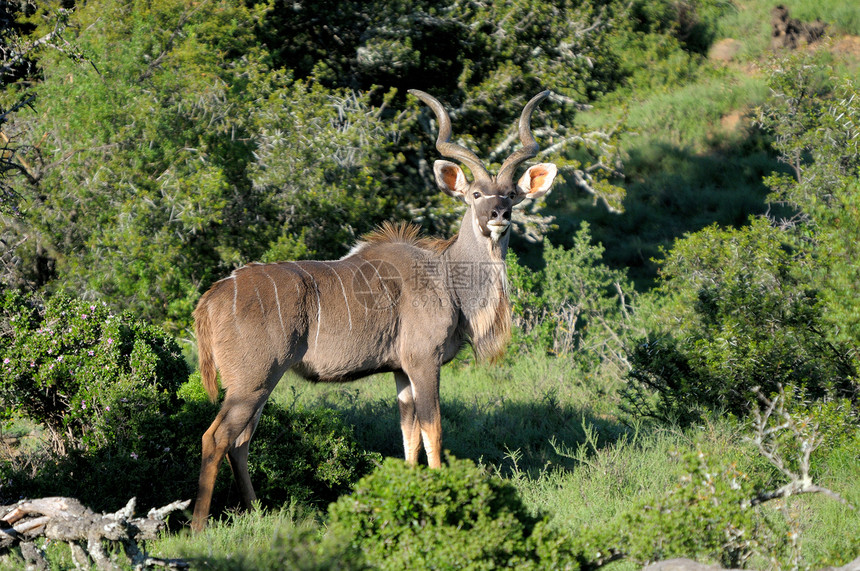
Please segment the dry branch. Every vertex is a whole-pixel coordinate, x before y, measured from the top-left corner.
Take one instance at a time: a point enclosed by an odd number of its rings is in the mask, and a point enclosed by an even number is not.
[[[779,393],[771,399],[764,395],[757,386],[753,390],[764,407],[763,411],[756,407],[752,408],[754,434],[751,439],[762,455],[788,479],[788,483],[775,490],[762,492],[748,502],[753,506],[771,500],[806,493],[821,493],[853,508],[854,507],[837,493],[827,488],[814,484],[809,473],[811,455],[823,442],[823,438],[818,429],[818,425],[806,418],[797,418],[784,409],[785,395],[781,385]],[[784,448],[780,440],[781,435],[790,435],[798,444],[797,456],[794,460],[786,459],[783,452]]]
[[[165,527],[165,518],[171,512],[187,508],[191,500],[174,502],[158,509],[151,509],[145,517],[133,517],[136,499],[132,498],[125,507],[114,513],[97,514],[73,498],[59,497],[50,497],[30,500],[22,500],[11,506],[0,506],[0,550],[21,545],[23,554],[29,563],[40,569],[44,563],[38,550],[34,548],[33,541],[41,537],[51,540],[68,542],[76,562],[89,567],[88,556],[98,569],[118,569],[118,565],[104,550],[104,541],[119,542],[123,547],[126,555],[136,569],[146,569],[155,566],[177,568],[187,568],[187,564],[180,560],[167,560],[148,557],[137,545],[137,540],[153,540]]]

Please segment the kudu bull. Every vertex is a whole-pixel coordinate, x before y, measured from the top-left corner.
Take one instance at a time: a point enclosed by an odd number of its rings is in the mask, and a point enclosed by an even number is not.
[[[264,404],[281,377],[290,369],[312,381],[350,381],[379,372],[394,372],[406,461],[415,465],[423,442],[429,467],[441,466],[440,366],[452,359],[466,342],[471,343],[480,359],[499,355],[510,336],[511,318],[504,261],[509,240],[512,207],[526,198],[538,198],[548,192],[558,169],[551,163],[533,165],[514,183],[515,169],[539,150],[530,128],[531,113],[551,93],[547,90],[531,99],[523,110],[518,125],[522,148],[507,158],[494,178],[473,152],[451,141],[451,122],[443,106],[429,94],[412,90],[436,115],[439,130],[436,146],[441,155],[467,164],[475,179],[469,183],[459,165],[442,159],[434,162],[435,181],[442,191],[467,203],[458,235],[447,241],[419,238],[416,227],[387,224],[358,243],[346,257],[331,261],[304,261],[246,265],[212,286],[202,297],[194,312],[202,381],[212,401],[218,397],[217,369],[225,395],[222,407],[202,439],[202,462],[192,527],[200,530],[208,516],[218,466],[226,453],[246,508],[256,499],[247,468],[248,448]]]

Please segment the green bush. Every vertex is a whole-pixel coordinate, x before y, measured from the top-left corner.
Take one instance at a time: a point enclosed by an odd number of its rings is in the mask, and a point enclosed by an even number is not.
[[[23,415],[43,424],[49,431],[56,450],[93,450],[118,441],[134,443],[143,429],[142,424],[152,417],[168,413],[174,405],[175,391],[188,377],[188,368],[175,341],[160,329],[135,319],[130,314],[114,315],[101,303],[76,300],[60,295],[43,302],[37,298],[8,290],[0,302],[2,329],[0,336],[0,394],[5,412]]]
[[[507,261],[514,322],[514,340],[509,354],[516,359],[526,352],[537,352],[564,358],[565,363],[588,379],[598,378],[614,383],[623,383],[628,368],[626,344],[645,333],[638,309],[638,296],[624,269],[609,268],[602,260],[604,249],[600,243],[593,244],[589,224],[583,221],[570,248],[555,246],[547,240],[544,244],[542,269],[533,270],[519,264],[514,254],[509,252]]]
[[[264,505],[277,506],[288,504],[291,499],[322,508],[350,490],[355,482],[372,471],[382,460],[379,454],[361,449],[354,438],[351,427],[346,426],[335,411],[321,407],[289,410],[271,402],[266,408],[251,444],[249,471],[258,496]]]
[[[626,296],[632,295],[632,287],[623,270],[611,269],[602,263],[603,245],[593,244],[589,224],[583,221],[570,250],[545,241],[543,256],[544,268],[536,272],[519,264],[514,253],[508,253],[509,280],[512,291],[512,307],[519,334],[525,336],[524,342],[556,355],[568,355],[601,345],[610,334],[609,330],[618,327],[628,309]],[[590,353],[587,357],[600,359]]]
[[[765,180],[774,192],[770,200],[784,203],[797,210],[797,215],[787,223],[787,236],[799,250],[807,253],[807,263],[800,268],[808,282],[818,290],[823,308],[823,331],[835,344],[850,347],[846,352],[854,367],[860,366],[860,294],[860,275],[856,261],[860,252],[860,139],[860,90],[849,77],[837,78],[813,55],[801,55],[774,62],[768,76],[768,85],[773,95],[758,111],[758,121],[773,138],[773,146],[782,161],[792,167],[791,175],[775,172]]]
[[[701,410],[725,411],[744,416],[750,403],[756,401],[752,390],[758,386],[766,395],[778,392],[780,386],[791,387],[805,397],[816,399],[851,395],[854,370],[842,346],[827,339],[815,290],[798,275],[799,259],[786,245],[784,233],[764,219],[755,219],[747,228],[727,230],[711,227],[678,241],[663,264],[661,292],[666,296],[663,329],[637,345],[632,351],[627,400],[636,413],[685,422],[697,419]]]
[[[789,536],[779,533],[781,519],[777,516],[765,517],[750,505],[750,499],[755,496],[758,481],[735,463],[724,463],[699,451],[687,455],[684,459],[686,469],[674,488],[660,496],[646,499],[625,512],[602,532],[606,547],[612,546],[630,559],[640,563],[680,557],[689,557],[701,561],[716,561],[729,568],[740,567],[755,554],[762,553],[775,558],[784,557],[788,552]]]
[[[439,568],[495,569],[500,567],[541,568],[541,561],[572,565],[572,560],[552,546],[557,537],[546,525],[544,518],[528,513],[514,486],[487,474],[470,461],[456,459],[448,455],[449,465],[435,471],[422,466],[412,467],[399,460],[389,459],[375,472],[359,481],[353,494],[341,498],[329,507],[329,533],[342,538],[363,555],[369,567],[382,569]]]
[[[196,494],[200,455],[200,438],[216,412],[216,407],[207,401],[182,402],[172,413],[158,413],[141,417],[137,434],[132,438],[114,440],[103,445],[57,453],[27,457],[4,458],[0,463],[0,497],[5,501],[47,496],[68,496],[77,498],[96,511],[117,511],[132,497],[137,497],[138,508],[145,509],[161,506],[176,500],[192,499]],[[219,480],[219,493],[226,495],[230,481],[229,470],[224,469]]]

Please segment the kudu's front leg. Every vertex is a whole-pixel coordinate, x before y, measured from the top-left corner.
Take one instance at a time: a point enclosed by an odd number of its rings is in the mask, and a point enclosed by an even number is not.
[[[406,372],[411,383],[415,421],[423,443],[429,467],[438,469],[441,465],[442,437],[439,391],[439,367],[433,366],[421,365],[409,368]],[[414,434],[416,431],[413,423],[412,440],[417,440]],[[403,424],[403,416],[400,420]]]
[[[417,465],[421,444],[421,433],[415,408],[415,404],[412,386],[408,376],[401,370],[394,373],[396,383],[398,403],[401,420],[401,428],[403,440],[405,460],[411,465]]]

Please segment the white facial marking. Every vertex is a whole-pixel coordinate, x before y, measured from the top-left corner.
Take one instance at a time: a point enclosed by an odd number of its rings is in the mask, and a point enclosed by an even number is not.
[[[505,221],[504,223],[492,222],[488,223],[487,225],[490,230],[493,242],[498,242],[506,233],[510,226],[510,222]]]

